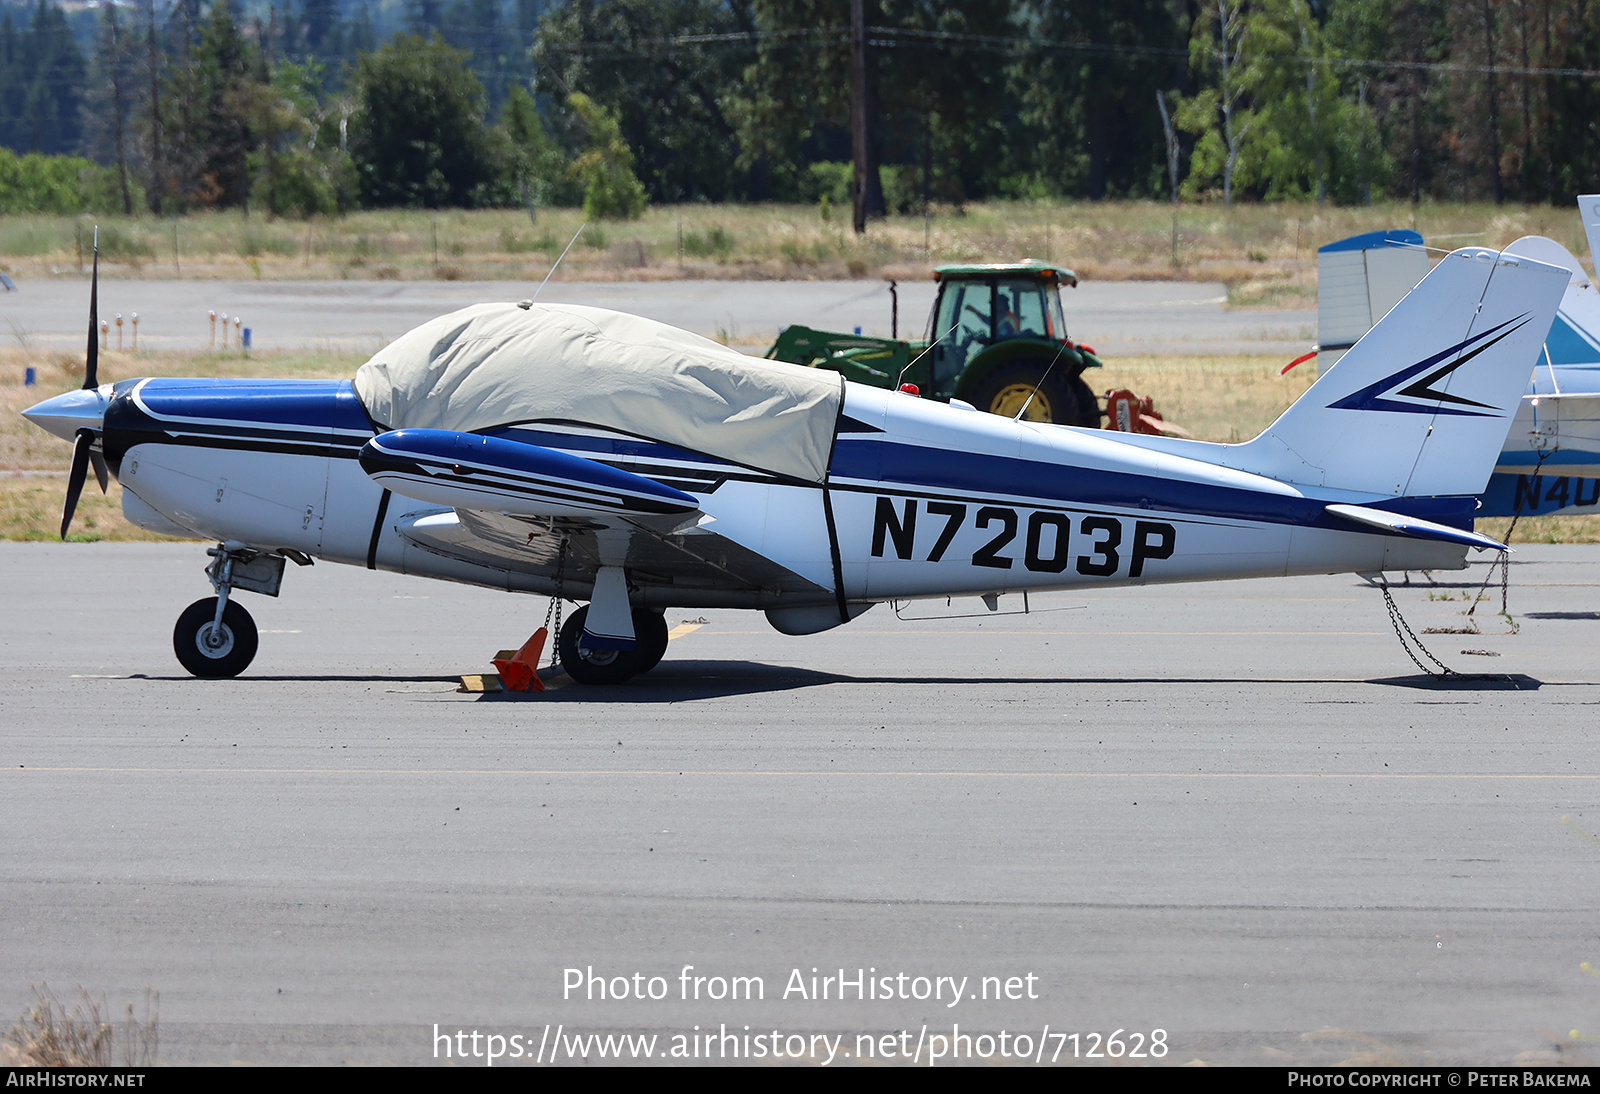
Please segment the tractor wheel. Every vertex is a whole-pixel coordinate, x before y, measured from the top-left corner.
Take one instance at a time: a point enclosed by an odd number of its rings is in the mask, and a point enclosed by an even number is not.
[[[1102,428],[1104,414],[1093,391],[1082,377],[1078,376],[1071,379],[1069,383],[1077,399],[1077,420],[1069,423],[1080,427],[1097,429]]]
[[[1028,421],[1069,425],[1098,425],[1098,407],[1087,385],[1052,368],[1049,361],[1040,359],[1014,362],[995,369],[977,386],[973,403],[980,410],[1014,419],[1027,407],[1021,418]]]

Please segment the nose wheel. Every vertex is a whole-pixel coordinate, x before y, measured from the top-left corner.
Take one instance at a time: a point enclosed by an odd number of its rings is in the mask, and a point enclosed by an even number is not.
[[[250,664],[258,650],[258,630],[249,612],[231,599],[225,603],[218,620],[218,598],[203,598],[190,605],[180,616],[175,627],[173,639],[175,654],[182,665],[194,676],[205,678],[224,678],[236,676]]]
[[[592,685],[620,684],[637,674],[648,671],[657,665],[665,653],[668,642],[668,628],[662,613],[636,608],[632,612],[636,644],[634,650],[582,649],[579,645],[588,611],[587,605],[571,614],[564,623],[558,637],[557,650],[562,666],[576,682]]]

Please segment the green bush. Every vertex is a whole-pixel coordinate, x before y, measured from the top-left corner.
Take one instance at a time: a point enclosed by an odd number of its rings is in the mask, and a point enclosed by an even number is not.
[[[48,156],[33,154],[20,156],[0,146],[0,214],[40,213],[66,215],[88,212],[121,212],[123,205],[118,171],[113,167],[102,167],[80,157],[60,155]],[[143,189],[130,182],[130,195],[136,208],[143,204]]]
[[[254,178],[251,194],[252,203],[277,215],[304,219],[314,215],[330,215],[345,211],[354,203],[357,180],[353,161],[343,153],[334,152],[331,156],[319,157],[301,147],[273,154],[269,159],[262,153],[251,154],[251,167]]]
[[[587,148],[571,164],[569,175],[584,185],[583,208],[588,219],[636,219],[642,216],[648,202],[644,187],[634,173],[634,156],[622,135],[619,123],[614,113],[603,108],[581,93],[572,93],[569,103],[586,130]]]
[[[797,199],[808,204],[819,204],[822,198],[826,197],[831,207],[849,209],[851,205],[851,184],[853,168],[851,163],[821,162],[808,165],[795,181],[798,189]]]
[[[922,211],[922,168],[916,165],[894,165],[880,168],[880,176],[886,208],[889,212],[903,214]]]
[[[694,231],[687,232],[683,238],[683,249],[685,254],[692,257],[701,258],[714,256],[720,259],[726,259],[731,253],[734,247],[734,236],[720,226],[713,226],[704,234]]]
[[[119,172],[115,166],[103,166],[88,163],[78,171],[79,188],[83,202],[80,212],[119,214],[124,212]],[[130,175],[128,182],[129,196],[132,208],[136,211],[146,208],[145,190]]]

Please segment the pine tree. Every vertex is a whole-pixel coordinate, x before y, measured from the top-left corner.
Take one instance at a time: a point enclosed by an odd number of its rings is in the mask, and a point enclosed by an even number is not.
[[[29,29],[24,34],[13,30],[12,63],[6,64],[7,76],[0,76],[0,97],[0,140],[19,151],[47,154],[78,153],[83,149],[82,106],[87,84],[87,65],[59,6],[38,0]]]
[[[133,128],[136,99],[133,40],[122,24],[118,8],[108,4],[102,9],[100,34],[96,51],[96,76],[88,102],[88,114],[94,120],[90,136],[97,159],[114,165],[117,172],[119,205],[124,215],[132,215],[134,203],[130,172],[137,169],[130,161],[136,150]]]

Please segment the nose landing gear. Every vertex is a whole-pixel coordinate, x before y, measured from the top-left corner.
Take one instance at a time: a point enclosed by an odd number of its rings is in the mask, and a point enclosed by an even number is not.
[[[310,558],[297,552],[266,553],[229,540],[207,551],[212,560],[205,572],[218,595],[193,602],[178,618],[173,637],[175,655],[186,670],[200,678],[223,678],[237,676],[251,663],[258,649],[258,630],[249,612],[229,598],[235,588],[275,596],[279,594],[287,555],[301,565],[310,565]]]

